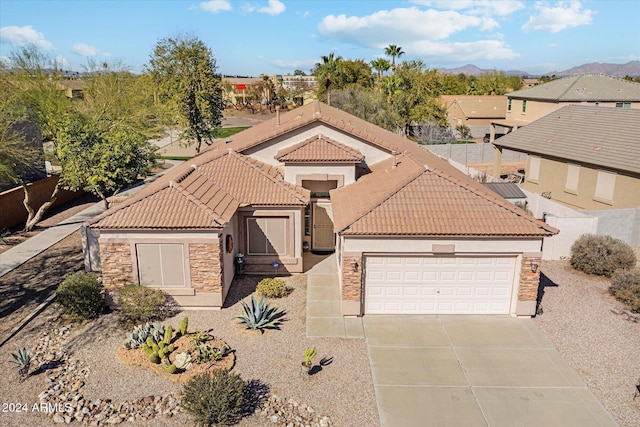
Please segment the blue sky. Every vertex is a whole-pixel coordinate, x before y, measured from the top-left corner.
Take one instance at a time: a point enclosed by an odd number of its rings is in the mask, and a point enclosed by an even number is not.
[[[431,68],[454,67],[471,63],[484,68],[503,70],[523,70],[533,74],[559,71],[588,62],[624,63],[640,59],[640,0],[523,1],[481,0],[430,1],[334,0],[284,0],[138,1],[97,0],[93,1],[0,0],[0,58],[5,59],[13,49],[26,43],[34,43],[68,69],[81,72],[91,58],[99,63],[119,61],[137,73],[142,70],[157,40],[182,33],[198,37],[212,49],[220,73],[231,75],[287,74],[298,68],[308,73],[321,56],[332,52],[344,58],[371,60],[383,55],[383,48],[391,44],[400,45],[405,53],[402,59],[421,59]]]

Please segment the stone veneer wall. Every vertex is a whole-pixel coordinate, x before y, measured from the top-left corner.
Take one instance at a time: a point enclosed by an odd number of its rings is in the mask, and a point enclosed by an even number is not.
[[[99,242],[100,249],[103,286],[107,289],[112,289],[130,283],[135,283],[133,275],[133,269],[131,255],[131,245],[128,243],[109,243]]]
[[[343,254],[342,261],[342,285],[341,290],[342,294],[341,297],[342,301],[351,301],[360,302],[362,293],[362,255],[353,255]],[[357,271],[352,271],[351,264],[353,261],[357,262],[358,267]]]
[[[522,257],[522,262],[520,270],[520,276],[518,294],[518,301],[531,301],[535,302],[537,300],[540,277],[541,254],[528,254],[524,253]],[[538,264],[538,268],[535,273],[531,271],[531,263],[534,262]]]
[[[223,254],[221,248],[221,237],[215,243],[193,243],[189,244],[189,257],[191,281],[191,286],[198,292],[208,292],[223,293]]]

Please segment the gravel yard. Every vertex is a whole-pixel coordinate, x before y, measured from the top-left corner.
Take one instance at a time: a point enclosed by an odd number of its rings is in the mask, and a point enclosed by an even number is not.
[[[270,302],[287,312],[280,330],[270,330],[263,334],[243,329],[233,317],[240,314],[241,308],[237,302],[251,293],[260,277],[248,276],[239,280],[228,300],[233,301],[230,307],[219,311],[188,311],[163,321],[177,327],[185,314],[189,317],[189,330],[212,328],[212,333],[226,341],[236,352],[236,365],[233,370],[247,380],[259,380],[278,396],[311,406],[318,414],[329,417],[335,426],[374,426],[379,424],[377,409],[365,341],[361,339],[307,339],[305,333],[306,275],[297,275],[286,278],[288,285],[293,289],[289,296]],[[182,387],[143,368],[119,364],[115,352],[129,329],[119,325],[114,314],[108,314],[83,325],[73,324],[65,346],[71,359],[80,361],[89,368],[89,376],[80,391],[85,399],[111,399],[115,401],[129,400],[151,395],[170,394]],[[20,346],[34,347],[37,337],[41,336],[46,318],[54,315],[57,311],[53,305],[0,350],[0,359],[7,374],[0,386],[0,393],[5,401],[36,403],[38,394],[45,389],[45,374],[34,375],[23,383],[19,383],[16,369],[9,363],[10,355]],[[22,413],[0,413],[0,426],[51,426],[52,419],[32,412]],[[331,361],[313,376],[301,375],[300,366],[304,351],[307,346],[317,346],[316,365],[323,357]],[[190,417],[183,413],[169,419],[159,419],[150,425],[182,426],[190,423]],[[268,417],[254,415],[242,420],[239,425],[244,427],[274,425]]]
[[[624,427],[640,427],[640,398],[633,398],[640,376],[640,323],[620,314],[623,305],[608,294],[609,279],[583,274],[572,269],[566,260],[561,261],[544,261],[541,269],[545,286],[542,301],[543,314],[536,316],[535,322],[550,340],[565,359],[582,377],[591,390],[620,425]]]

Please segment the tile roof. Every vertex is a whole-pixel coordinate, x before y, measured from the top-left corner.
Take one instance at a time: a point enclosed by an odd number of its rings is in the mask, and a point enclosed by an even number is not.
[[[308,203],[310,195],[309,191],[284,181],[282,176],[276,168],[237,153],[218,150],[208,150],[202,154],[191,159],[192,164],[184,164],[157,180],[128,200],[107,211],[90,222],[92,228],[107,229],[214,229],[223,227],[232,217],[239,206],[303,206]]]
[[[484,186],[502,197],[506,199],[523,199],[527,197],[517,184],[513,182],[488,182],[483,184]]]
[[[566,102],[640,102],[640,83],[633,82],[600,74],[580,74],[537,85],[533,87],[506,94],[510,98]]]
[[[498,237],[509,236],[537,238],[553,234],[558,231],[535,219],[412,141],[339,110],[320,103],[304,106],[234,135],[234,140],[228,144],[217,144],[189,161],[196,167],[184,164],[151,184],[131,200],[106,212],[94,220],[92,226],[98,228],[118,212],[147,199],[149,207],[142,206],[139,212],[116,214],[126,217],[111,228],[143,226],[147,223],[135,217],[160,212],[180,222],[161,223],[168,228],[180,228],[192,218],[197,226],[209,226],[206,220],[199,219],[204,212],[217,215],[216,223],[227,221],[235,203],[239,206],[302,206],[309,202],[309,190],[285,182],[278,168],[260,162],[242,154],[242,152],[292,131],[320,123],[373,145],[393,155],[390,159],[369,166],[371,173],[364,175],[356,182],[331,192],[335,229],[342,234],[373,235]],[[179,190],[183,191],[168,203],[160,203],[164,194]],[[218,190],[226,194],[215,195]]]
[[[343,235],[410,236],[431,237],[542,237],[555,234],[557,230],[535,219],[497,195],[489,192],[467,177],[453,176],[440,170],[422,166],[409,156],[402,156],[395,167],[391,163],[353,184],[331,191],[335,230]],[[368,195],[368,189],[375,189],[384,184],[388,185],[372,195]]]
[[[296,163],[300,162],[311,163],[324,163],[328,162],[347,163],[360,163],[364,158],[361,152],[323,135],[318,134],[290,147],[285,148],[279,151],[275,157],[277,161],[288,163]]]
[[[612,169],[636,173],[640,173],[640,152],[638,145],[638,135],[640,135],[640,110],[617,108],[576,105],[568,105],[549,114],[496,140],[493,145],[518,151],[569,160],[579,163],[585,163]]]
[[[448,109],[454,104],[460,105],[459,106],[467,118],[492,118],[503,119],[506,117],[507,101],[507,96],[496,95],[494,96],[459,96],[455,97],[454,101],[449,104]]]

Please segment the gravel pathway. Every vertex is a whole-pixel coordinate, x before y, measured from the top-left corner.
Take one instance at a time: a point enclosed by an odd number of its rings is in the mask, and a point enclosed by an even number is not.
[[[377,426],[379,422],[366,345],[364,339],[307,339],[305,332],[306,275],[298,275],[285,278],[292,291],[285,299],[271,300],[271,304],[285,310],[287,314],[280,330],[267,331],[263,334],[244,330],[233,317],[240,314],[241,308],[237,302],[252,292],[260,277],[248,276],[234,284],[233,292],[226,301],[233,301],[230,307],[217,311],[187,311],[164,321],[178,327],[184,314],[189,317],[189,329],[212,329],[212,333],[226,341],[236,352],[236,365],[233,370],[247,380],[259,380],[280,397],[313,407],[318,414],[330,417],[334,426]],[[82,361],[89,369],[90,374],[81,392],[86,399],[111,399],[115,401],[170,393],[182,387],[143,368],[121,365],[116,358],[116,351],[128,330],[120,326],[113,313],[82,325],[74,324],[66,345],[71,358]],[[21,346],[33,347],[36,339],[42,334],[41,327],[47,317],[55,315],[56,308],[52,307],[0,350],[0,361],[7,375],[0,385],[1,402],[25,402],[31,405],[37,401],[37,396],[45,387],[44,374],[33,376],[23,383],[18,382],[16,370],[9,362],[11,353]],[[51,426],[51,419],[29,411],[25,413],[0,413],[0,426]],[[316,364],[324,357],[332,361],[313,376],[301,375],[299,365],[303,358],[304,348],[316,345],[318,352]],[[160,419],[152,425],[182,426],[191,424],[190,417],[183,413],[169,419]],[[274,425],[268,417],[254,415],[242,420],[238,425],[242,427]]]
[[[619,314],[624,306],[608,294],[609,279],[583,274],[572,269],[567,261],[544,261],[541,270],[545,286],[542,301],[543,314],[536,316],[535,322],[567,361],[581,376],[592,391],[621,426],[626,427],[640,427],[640,398],[633,398],[640,376],[640,323],[634,322]]]

